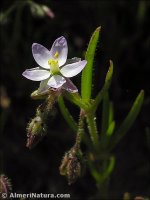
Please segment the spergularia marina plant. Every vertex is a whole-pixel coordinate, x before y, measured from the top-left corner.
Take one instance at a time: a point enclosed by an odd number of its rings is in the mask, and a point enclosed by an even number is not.
[[[119,142],[130,128],[138,115],[142,105],[144,97],[144,91],[141,90],[127,115],[119,127],[116,127],[113,104],[109,96],[109,90],[111,83],[113,72],[113,63],[110,59],[108,71],[105,78],[104,84],[101,89],[95,97],[93,97],[92,90],[94,84],[93,77],[94,59],[95,53],[99,38],[100,31],[100,27],[98,27],[93,34],[90,40],[85,56],[85,61],[78,58],[67,59],[68,51],[68,47],[66,39],[62,36],[55,40],[50,50],[39,44],[33,42],[32,49],[32,53],[34,58],[38,65],[36,68],[28,69],[23,72],[23,76],[33,81],[40,81],[40,87],[31,94],[31,98],[45,100],[42,104],[38,106],[35,116],[29,121],[27,128],[27,147],[31,149],[36,145],[47,132],[47,126],[48,118],[52,112],[55,103],[58,102],[60,111],[73,132],[76,134],[76,138],[75,142],[70,149],[65,153],[59,168],[60,174],[66,176],[69,184],[73,183],[83,174],[82,167],[85,159],[89,170],[96,183],[101,199],[108,199],[109,179],[115,165],[115,157],[113,153],[113,149]],[[79,108],[79,117],[78,123],[71,114],[65,104],[64,100],[68,100]],[[81,94],[79,94],[77,87],[71,82],[70,78],[78,75],[82,70],[81,85]],[[100,124],[101,125],[97,126],[96,111],[101,102],[102,104],[102,112]],[[81,148],[81,141],[86,145],[86,152],[82,153]],[[85,154],[86,159],[82,158]]]

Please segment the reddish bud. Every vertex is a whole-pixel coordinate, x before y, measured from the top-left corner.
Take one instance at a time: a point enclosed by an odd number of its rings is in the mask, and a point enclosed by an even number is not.
[[[3,194],[7,194],[8,197],[8,195],[12,190],[12,186],[9,179],[3,174],[1,175],[0,175],[0,200],[2,198],[3,200],[3,196],[1,196]]]

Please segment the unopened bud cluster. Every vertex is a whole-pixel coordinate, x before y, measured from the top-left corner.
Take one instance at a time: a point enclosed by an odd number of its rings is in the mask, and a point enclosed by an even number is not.
[[[62,160],[62,162],[59,169],[60,169],[60,174],[66,176],[68,181],[68,183],[69,185],[73,183],[77,180],[78,176],[79,178],[81,174],[81,160],[82,154],[80,149],[76,148],[76,145],[70,149],[71,150],[66,153],[65,154],[65,155]]]

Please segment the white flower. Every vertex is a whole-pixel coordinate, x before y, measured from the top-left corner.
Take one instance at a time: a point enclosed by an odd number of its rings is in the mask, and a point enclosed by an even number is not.
[[[80,58],[76,58],[68,59],[67,61],[68,48],[66,39],[62,36],[62,37],[57,38],[54,42],[50,51],[48,49],[41,45],[36,43],[33,43],[32,48],[32,53],[35,60],[39,66],[39,67],[34,68],[25,70],[22,75],[28,79],[35,81],[41,81],[40,87],[39,88],[39,92],[42,92],[46,90],[51,87],[56,89],[62,87],[67,90],[71,92],[77,92],[78,90],[68,78],[75,76],[82,71],[85,66],[87,62],[86,60],[82,60],[82,62]]]

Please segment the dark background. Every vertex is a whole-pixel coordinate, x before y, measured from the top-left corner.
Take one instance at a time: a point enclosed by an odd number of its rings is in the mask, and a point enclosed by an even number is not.
[[[19,8],[22,1],[3,0],[1,3],[2,14],[17,2],[18,6],[5,20],[1,21],[0,31],[1,35],[1,58],[0,62],[1,70],[1,136],[0,144],[1,152],[1,172],[6,174],[11,180],[13,187],[13,191],[19,193],[39,192],[46,193],[70,193],[73,199],[88,199],[95,195],[97,191],[95,183],[87,169],[85,175],[78,180],[75,184],[68,186],[65,178],[59,175],[59,167],[61,159],[65,152],[71,148],[74,143],[75,136],[61,115],[57,105],[54,112],[48,122],[48,134],[34,149],[30,150],[26,148],[26,127],[29,120],[34,116],[36,107],[42,102],[30,99],[30,93],[38,88],[38,83],[27,80],[22,76],[22,72],[27,68],[37,67],[32,55],[31,48],[32,43],[36,42],[50,48],[54,40],[58,37],[65,36],[68,42],[69,50],[69,58],[74,57],[80,57],[84,58],[84,53],[86,49],[91,35],[98,26],[102,27],[99,44],[97,50],[96,56],[93,82],[94,86],[93,93],[93,98],[103,85],[105,76],[109,65],[109,59],[113,60],[115,69],[110,94],[111,98],[114,102],[115,110],[115,117],[117,125],[121,123],[129,110],[134,100],[142,88],[145,92],[145,99],[141,112],[133,126],[114,151],[117,161],[114,171],[111,176],[110,187],[110,199],[121,199],[126,191],[133,197],[140,195],[145,196],[150,196],[150,164],[149,160],[150,152],[150,148],[147,143],[148,137],[145,135],[150,133],[149,129],[150,125],[150,80],[150,1],[88,1],[84,0],[80,1],[57,1],[51,0],[36,1],[36,3],[41,3],[50,7],[55,15],[54,19],[47,16],[40,18],[34,15],[26,4],[23,8]],[[77,119],[78,110],[68,103],[70,111],[75,114]],[[71,79],[80,89],[80,76]],[[101,113],[99,108],[97,121],[100,124]]]

